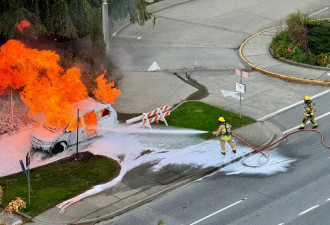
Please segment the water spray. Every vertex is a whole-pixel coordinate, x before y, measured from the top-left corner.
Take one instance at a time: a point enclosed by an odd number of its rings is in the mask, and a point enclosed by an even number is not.
[[[134,128],[130,127],[120,126],[121,127],[116,127],[104,128],[102,127],[97,129],[101,130],[114,132],[121,133],[144,134],[173,134],[190,135],[207,133],[208,131],[197,130],[187,129],[148,129]]]

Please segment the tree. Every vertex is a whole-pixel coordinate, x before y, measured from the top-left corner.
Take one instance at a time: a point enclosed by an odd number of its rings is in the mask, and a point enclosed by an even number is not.
[[[21,20],[26,19],[30,21],[36,29],[36,35],[40,35],[53,37],[59,40],[71,40],[91,34],[92,32],[99,35],[102,34],[102,26],[101,10],[102,0],[27,0],[23,1],[19,0],[0,0],[0,39],[5,40],[17,38],[18,34],[14,28],[16,23],[20,22]],[[137,22],[141,25],[151,18],[151,14],[146,9],[146,2],[143,0],[109,0],[109,17],[112,22],[128,16],[133,23]]]
[[[119,0],[121,1],[114,0],[110,0],[108,1],[109,7],[109,17],[112,22],[129,16],[131,22],[133,23],[137,22],[141,26],[145,24],[145,22],[149,20],[151,17],[151,13],[148,12],[146,8],[146,4],[147,4],[145,0]]]

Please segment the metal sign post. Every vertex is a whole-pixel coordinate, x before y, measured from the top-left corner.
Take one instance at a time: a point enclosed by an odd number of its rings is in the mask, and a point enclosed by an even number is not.
[[[238,83],[236,83],[236,91],[240,93],[240,119],[241,117],[241,104],[242,106],[241,102],[242,98],[241,100],[241,94],[244,93],[245,93],[246,89],[246,85],[244,84],[242,84],[242,76],[246,77],[246,78],[248,77],[248,73],[244,71],[242,71],[238,69],[236,69],[235,73],[240,76],[240,82]]]
[[[29,206],[30,204],[30,200],[31,192],[33,195],[32,185],[31,187],[30,178],[30,174],[29,170],[30,162],[30,157],[29,153],[27,153],[26,158],[27,175],[28,181],[29,197]]]
[[[77,140],[76,151],[76,156],[78,153],[78,149],[79,135],[79,108],[77,111],[77,138],[76,136]]]
[[[30,205],[30,200],[31,192],[33,193],[32,187],[30,183],[29,171],[30,159],[29,153],[27,153],[26,158],[26,164],[27,170],[26,170],[24,165],[23,160],[21,160],[19,161],[23,172],[25,173],[28,183],[28,195],[29,207]]]

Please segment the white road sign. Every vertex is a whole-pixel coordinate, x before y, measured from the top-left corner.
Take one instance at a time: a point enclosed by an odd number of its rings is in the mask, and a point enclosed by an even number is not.
[[[246,85],[245,84],[237,83],[236,84],[236,91],[241,93],[245,93],[246,89]]]

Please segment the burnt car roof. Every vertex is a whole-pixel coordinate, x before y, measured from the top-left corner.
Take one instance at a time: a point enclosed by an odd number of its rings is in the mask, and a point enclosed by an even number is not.
[[[86,98],[88,99],[84,99],[77,102],[73,103],[74,107],[72,114],[76,116],[77,112],[77,109],[79,109],[79,112],[80,114],[85,113],[91,111],[95,109],[101,109],[106,107],[111,104],[105,104],[98,102],[91,98]]]

